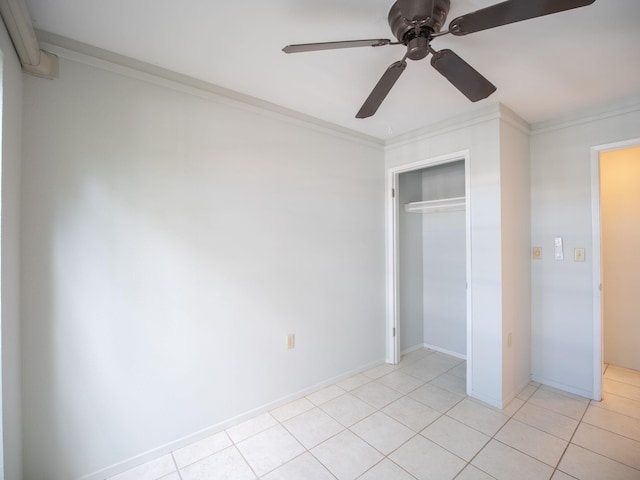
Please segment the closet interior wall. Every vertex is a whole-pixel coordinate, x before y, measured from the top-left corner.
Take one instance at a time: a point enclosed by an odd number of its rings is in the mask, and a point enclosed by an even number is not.
[[[463,357],[466,353],[466,227],[464,205],[454,210],[414,212],[407,212],[405,206],[410,203],[465,197],[465,162],[461,160],[399,174],[398,183],[399,306],[400,326],[400,348],[403,353],[420,346],[425,346]]]

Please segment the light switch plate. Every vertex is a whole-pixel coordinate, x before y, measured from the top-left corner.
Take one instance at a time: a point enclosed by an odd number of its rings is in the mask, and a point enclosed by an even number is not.
[[[562,237],[557,237],[554,239],[555,253],[555,260],[562,260],[564,259],[563,252],[563,242]]]

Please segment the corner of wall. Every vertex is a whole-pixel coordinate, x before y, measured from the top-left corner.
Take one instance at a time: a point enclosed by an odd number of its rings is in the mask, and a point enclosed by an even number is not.
[[[0,365],[2,370],[1,402],[2,412],[2,469],[0,476],[6,480],[20,480],[22,476],[22,455],[21,368],[19,288],[20,266],[20,215],[21,155],[22,129],[22,74],[21,67],[5,26],[0,22],[0,50],[2,54],[2,140],[1,241],[1,336],[2,341]]]
[[[531,373],[531,265],[529,250],[531,239],[530,193],[530,129],[528,124],[505,106],[501,105],[500,129],[501,213],[502,233],[503,325],[503,402],[509,402],[528,383]]]
[[[515,112],[500,102],[498,105],[498,110],[501,121],[511,125],[529,136],[531,133],[531,126]]]

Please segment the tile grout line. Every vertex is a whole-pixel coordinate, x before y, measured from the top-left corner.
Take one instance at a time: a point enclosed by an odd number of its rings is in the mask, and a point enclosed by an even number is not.
[[[626,400],[630,402],[637,403],[640,407],[640,402],[639,400],[631,399],[627,397],[622,396],[615,393],[609,392],[604,392],[611,396]],[[640,420],[640,417],[633,417],[631,418],[635,418]],[[601,408],[607,409],[606,407],[598,407]],[[628,416],[630,415],[626,415],[624,416]]]
[[[407,426],[385,413],[383,408],[403,398],[409,398],[437,412],[439,415],[419,432],[413,431],[413,435],[386,455],[378,450],[365,439],[361,437],[354,432],[352,432],[377,451],[383,455],[383,459],[373,465],[359,476],[358,479],[367,472],[386,459],[407,473],[414,479],[417,478],[403,467],[392,460],[390,456],[416,437],[420,437],[436,445],[452,455],[466,462],[464,466],[460,471],[456,473],[454,479],[458,477],[471,463],[430,439],[421,434],[423,431],[441,418],[445,416],[454,420],[458,421],[447,415],[447,413],[460,403],[469,397],[465,394],[445,411],[441,412],[432,408],[428,405],[426,405],[410,396],[415,391],[427,385],[431,385],[457,395],[462,395],[458,393],[441,386],[432,384],[433,381],[448,373],[459,366],[461,362],[433,378],[427,381],[423,379],[404,372],[399,372],[417,379],[423,382],[421,385],[406,393],[400,392],[403,396],[391,402],[365,418],[367,418],[378,412],[379,412],[407,427]],[[386,375],[383,375],[373,381],[378,381]],[[420,360],[419,359],[408,364],[414,363]],[[400,367],[394,371],[401,371]],[[464,378],[456,376],[458,378],[465,380]],[[426,355],[420,359],[430,356]],[[387,375],[390,375],[395,372],[391,372]],[[346,428],[350,431],[350,428]],[[382,385],[387,385],[380,383]],[[388,387],[394,389],[393,387]]]
[[[617,459],[611,457],[601,452],[597,451],[585,446],[577,444],[578,443],[573,443],[573,445],[584,450],[592,453],[599,456],[607,459],[611,461],[627,467],[640,473],[640,469],[636,467]],[[606,431],[608,431],[597,426],[593,426],[587,423],[584,423],[597,429]],[[609,432],[620,436],[622,436],[614,432]],[[583,423],[581,421],[578,426]],[[640,442],[636,441],[634,441],[639,444]]]
[[[538,385],[529,397],[525,400],[521,399],[523,403],[512,415],[508,417],[507,421],[500,427],[478,451],[468,462],[467,466],[471,465],[489,476],[492,478],[495,478],[490,473],[483,470],[479,467],[472,465],[473,460],[483,451],[492,440],[494,440],[505,445],[504,443],[499,440],[495,438],[498,434],[511,419],[513,419],[517,412],[524,406],[540,387],[540,385]],[[514,448],[515,450],[536,460],[541,461],[519,450]],[[513,399],[518,398],[517,395]],[[531,384],[528,382],[527,386]],[[508,447],[513,448],[511,447],[507,445]],[[536,427],[531,427],[534,428]],[[479,432],[482,433],[484,432]]]
[[[180,470],[178,467],[174,454],[174,452],[173,450],[170,454],[176,470],[178,477],[179,480],[183,480],[182,477]]]
[[[372,416],[378,412],[388,416],[387,414],[382,411],[382,409],[398,400],[403,397],[408,396],[408,393],[397,399],[390,402],[386,405],[379,409],[378,409],[359,420],[348,427],[343,424],[333,417],[328,413],[323,410],[318,406],[322,411],[339,423],[345,428],[342,431],[324,440],[324,441],[313,447],[314,448],[342,433],[345,431],[349,431],[351,433],[356,436],[377,452],[381,454],[383,458],[371,466],[366,470],[356,477],[359,478],[367,472],[372,469],[386,459],[390,461],[395,465],[396,465],[404,471],[406,471],[403,467],[394,462],[388,457],[394,452],[409,441],[419,435],[419,432],[413,431],[414,435],[413,435],[399,446],[387,455],[379,451],[376,447],[372,445],[365,439],[361,437],[355,432],[353,432],[350,428],[357,424]],[[321,460],[314,455],[310,450],[309,453],[312,455],[333,475],[328,466],[324,465]],[[368,405],[375,409],[375,407],[365,401],[365,400],[359,399]],[[379,379],[372,379],[372,381],[364,385],[367,385],[373,382],[377,382]],[[410,428],[401,422],[397,422],[408,428]],[[356,398],[360,398],[354,395],[352,395]],[[393,420],[398,421],[391,417]],[[384,375],[378,378],[382,378]],[[414,478],[409,472],[407,472]],[[394,372],[390,372],[390,374]]]
[[[591,404],[592,400],[590,400],[587,406],[577,424],[570,438],[557,463],[553,471],[552,476],[558,471],[566,473],[558,469],[558,468],[571,444],[574,437],[577,431],[582,423],[588,409]]]
[[[410,394],[423,387],[427,385],[431,385],[457,395],[461,395],[463,397],[457,401],[443,412],[434,409],[428,405],[424,405],[432,409],[437,412],[439,416],[427,425],[422,431],[417,433],[401,445],[397,447],[394,451],[389,454],[390,455],[396,451],[415,437],[420,436],[433,443],[452,455],[460,459],[466,463],[460,471],[456,473],[452,480],[455,480],[470,464],[471,466],[471,461],[467,461],[466,459],[462,458],[453,452],[421,434],[423,433],[421,432],[437,421],[441,418],[445,416],[455,421],[459,421],[451,417],[446,414],[449,412],[463,401],[470,397],[466,394],[461,394],[448,389],[448,388],[433,384],[432,382],[443,375],[447,374],[452,370],[458,367],[460,363],[452,367],[441,374],[427,381],[420,386],[405,395],[405,397],[408,397],[422,404],[419,400],[413,399]],[[404,471],[406,471],[403,467],[394,462],[389,457],[389,461],[397,465]],[[418,379],[424,381],[423,379],[414,376],[410,374],[406,374]],[[456,377],[466,381],[466,379],[455,375]],[[408,472],[413,478],[417,478]],[[494,478],[490,474],[489,477]],[[467,425],[462,422],[459,422],[465,425]]]
[[[285,422],[298,417],[316,408],[320,410],[339,424],[342,428],[340,431],[330,436],[318,444],[308,449],[284,424],[284,422],[281,422],[281,426],[299,443],[301,444],[305,451],[272,470],[274,471],[289,463],[307,453],[322,465],[329,474],[337,480],[337,477],[331,471],[311,450],[326,441],[333,438],[347,430],[348,428],[325,412],[321,409],[320,405],[316,405],[311,402],[314,406],[308,410],[285,420]],[[349,392],[345,392],[342,396]],[[327,403],[330,400],[322,403]]]
[[[432,379],[426,382],[421,378],[402,372],[406,375],[424,382],[421,385],[406,393],[401,392],[392,387],[386,385],[378,381],[384,377],[392,374],[401,370],[402,367],[396,369],[392,372],[372,380],[373,382],[377,382],[381,385],[386,386],[403,395],[397,399],[390,402],[352,425],[346,429],[355,435],[383,456],[381,460],[377,462],[359,475],[357,478],[359,478],[378,465],[386,459],[395,465],[415,479],[416,477],[408,471],[402,466],[393,461],[390,456],[413,439],[419,436],[429,441],[431,441],[422,435],[421,432],[417,432],[413,430],[408,426],[384,412],[383,409],[395,402],[407,397],[423,405],[425,405],[409,396],[410,394],[426,385],[431,384],[432,381],[447,373],[452,369],[457,367],[459,364],[455,366]],[[379,451],[376,447],[372,445],[365,439],[361,437],[350,429],[358,423],[374,415],[376,413],[380,413],[387,416],[402,425],[412,430],[413,435],[387,454]],[[440,418],[445,416],[446,412],[440,412],[434,409],[433,410],[439,414],[438,417],[431,422],[425,428],[432,424]],[[464,397],[449,408],[447,412],[453,408],[467,396]],[[378,408],[367,403],[366,400],[360,399],[362,400],[373,408]],[[459,458],[458,456],[446,449],[446,451]],[[409,365],[420,360],[419,359],[409,363]],[[438,387],[443,389],[451,392],[452,391],[442,387]],[[430,354],[420,358],[422,359],[430,356]],[[427,405],[424,406],[431,408]],[[460,473],[459,471],[456,476]],[[465,466],[461,471],[467,466]]]
[[[640,472],[640,469],[622,461],[612,458],[605,454],[577,444],[573,444],[576,446],[620,464]],[[635,439],[601,426],[591,424],[585,421],[584,424],[592,427],[612,434],[633,442],[640,444],[640,440]],[[594,404],[595,400],[591,400],[589,405],[626,418],[638,421],[640,421],[640,417],[634,417],[621,412],[597,405]],[[607,395],[626,400],[640,404],[640,401],[611,392],[603,392],[603,401],[605,394]],[[624,381],[608,378],[608,380],[625,385],[633,387],[640,388],[638,385]],[[605,370],[603,372],[603,380],[610,367],[614,370],[616,369],[616,365],[606,364]],[[621,369],[626,367],[617,367]]]
[[[322,412],[326,414],[343,427],[341,431],[329,437],[313,447],[314,448],[346,431],[350,432],[376,451],[378,453],[382,455],[381,459],[359,475],[358,478],[385,460],[385,459],[391,462],[402,470],[408,473],[411,477],[415,478],[411,473],[406,471],[406,469],[392,460],[389,456],[411,440],[419,436],[431,442],[419,432],[412,431],[413,435],[400,445],[388,454],[385,454],[372,445],[365,439],[361,437],[350,428],[379,412],[411,430],[410,428],[387,414],[382,410],[391,404],[403,398],[407,397],[416,390],[432,382],[432,381],[449,372],[460,365],[461,362],[445,371],[431,380],[425,382],[424,380],[406,373],[404,374],[424,382],[406,394],[390,386],[384,384],[379,381],[381,378],[399,371],[401,368],[394,369],[393,371],[375,378],[367,377],[370,381],[350,391],[346,391],[339,396],[319,404],[314,403],[306,397],[314,407],[312,408],[319,408]],[[367,415],[350,426],[346,426],[334,418],[324,410],[322,409],[322,405],[328,403],[328,402],[346,394],[350,394],[354,397],[362,401],[375,410],[375,411]],[[372,383],[376,381],[379,385],[384,386],[393,390],[401,395],[400,397],[386,404],[380,409],[355,395],[351,394],[352,391]],[[315,458],[331,475],[335,477],[329,468],[318,457],[314,455],[312,451],[305,446],[301,444],[306,451],[284,463],[283,466],[307,452]],[[438,417],[428,424],[430,425],[442,417],[459,403],[469,396],[466,395],[453,405],[445,412],[441,412],[434,410],[439,414]],[[291,431],[289,431],[282,421],[276,418],[275,420],[282,425],[282,426],[296,441],[300,442]],[[288,421],[301,415],[312,409],[306,411],[285,420]],[[458,392],[453,392],[443,387],[438,387],[453,393],[457,393]],[[446,451],[459,458],[458,456],[446,449]],[[426,359],[430,354],[421,357]],[[420,360],[416,360],[408,364],[414,363]],[[421,401],[414,400],[423,405]],[[467,467],[467,463],[462,470]],[[432,408],[427,405],[425,407]],[[275,470],[283,465],[275,468]]]
[[[602,430],[619,436],[629,440],[632,440],[640,443],[640,439],[633,438],[621,433],[615,431],[608,428],[604,426],[594,424],[589,422],[590,421],[582,420],[585,424]],[[590,404],[593,408],[603,410],[609,413],[612,413],[628,419],[638,421],[640,424],[640,419],[623,414],[616,411],[607,409],[599,406]]]
[[[248,461],[238,446],[238,444],[229,436],[232,442],[232,446],[238,453],[248,467],[254,475],[255,478],[258,479],[260,478],[257,473]],[[240,443],[245,440],[247,440],[252,437],[258,434],[256,432],[256,434],[246,438],[239,442],[237,443]],[[266,429],[258,433],[261,433],[268,430],[274,427],[271,427]]]

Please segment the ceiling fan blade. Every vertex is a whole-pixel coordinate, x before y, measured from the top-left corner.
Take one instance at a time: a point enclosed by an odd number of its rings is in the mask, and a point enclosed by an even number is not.
[[[284,53],[295,53],[313,51],[358,47],[375,47],[389,45],[392,41],[388,39],[368,39],[366,40],[361,40],[343,41],[331,42],[317,43],[303,44],[289,45],[283,48]]]
[[[444,49],[438,52],[432,51],[433,55],[430,64],[471,101],[474,102],[484,99],[493,93],[497,88],[460,57],[452,51],[448,49]]]
[[[397,0],[397,5],[403,17],[408,20],[418,22],[423,21],[432,16],[434,4],[434,0]]]
[[[374,115],[402,73],[405,69],[407,65],[405,59],[395,62],[389,66],[368,97],[357,114],[355,118],[366,118]]]
[[[449,24],[449,32],[454,35],[460,36],[508,24],[543,16],[590,5],[596,0],[508,0],[467,14],[456,18]]]

